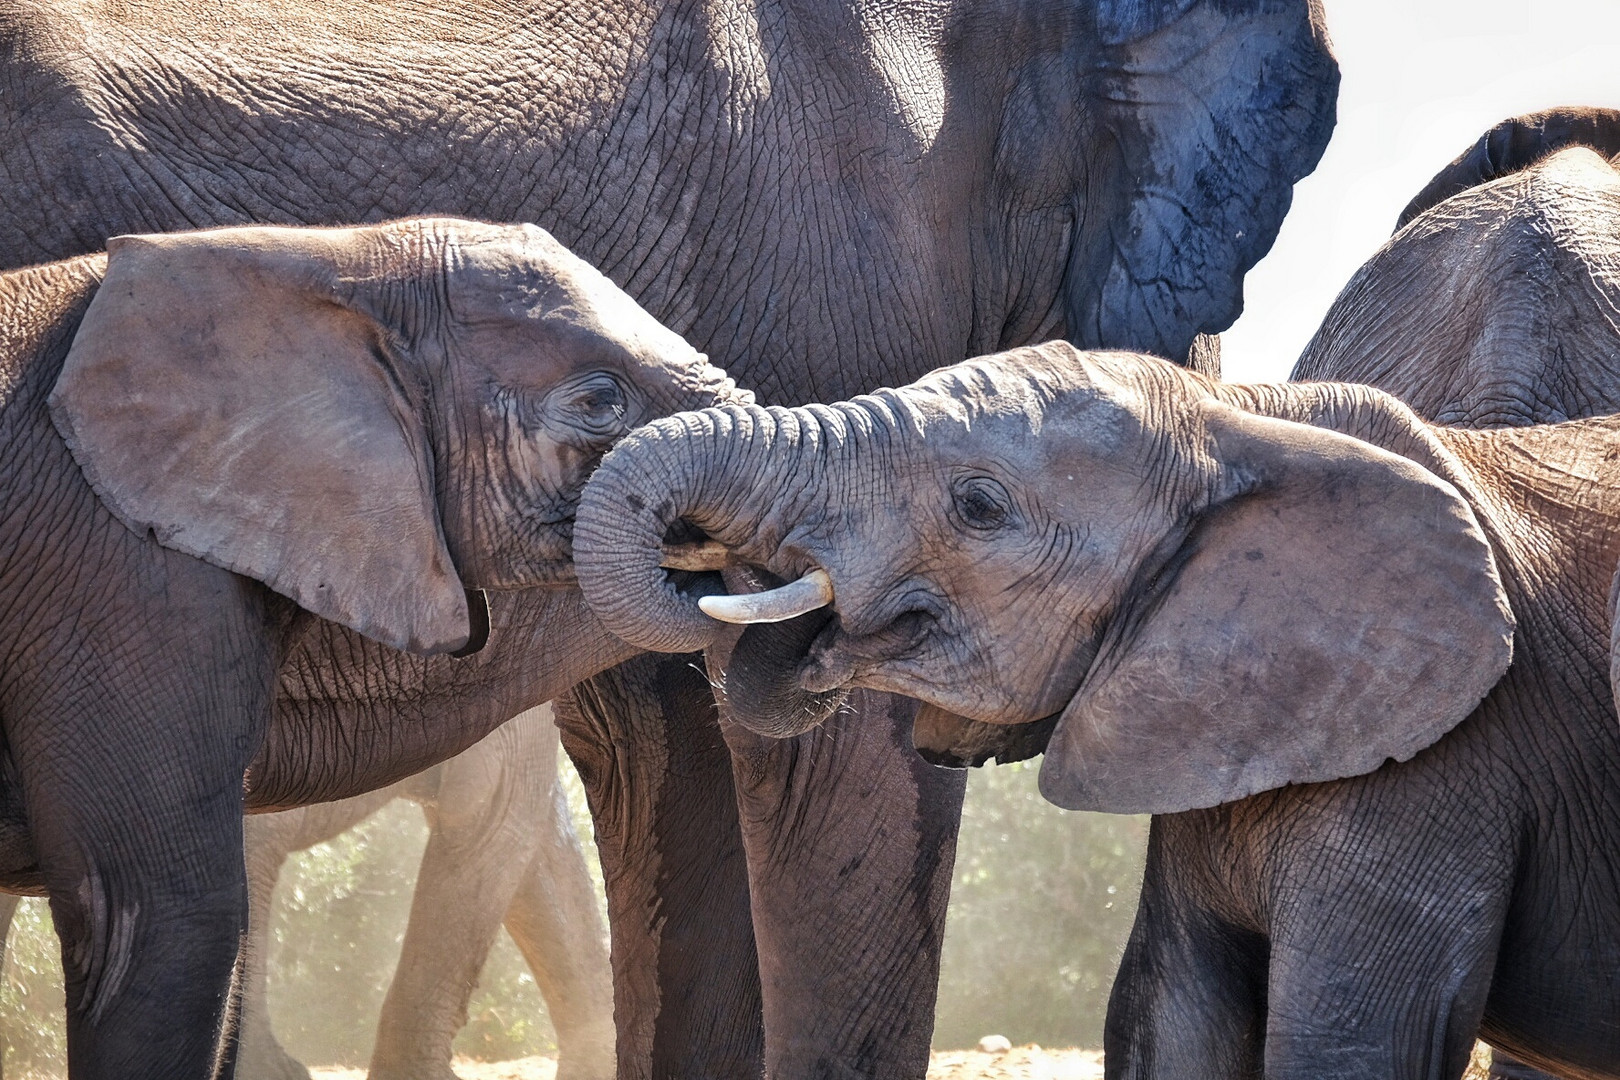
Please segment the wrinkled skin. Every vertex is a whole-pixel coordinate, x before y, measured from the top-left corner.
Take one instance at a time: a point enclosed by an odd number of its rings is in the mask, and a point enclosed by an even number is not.
[[[530,966],[557,1034],[558,1076],[570,1080],[609,1080],[614,1073],[611,989],[605,940],[586,867],[558,779],[558,742],[548,709],[523,712],[457,758],[393,786],[348,800],[250,817],[245,823],[251,926],[245,966],[238,1074],[246,1080],[303,1080],[309,1073],[281,1047],[272,1030],[265,994],[273,889],[287,855],[340,835],[395,797],[421,803],[430,828],[397,972],[383,1005],[367,1076],[383,1080],[449,1080],[452,1041],[466,1021],[469,999],[488,951],[503,922]]]
[[[1608,587],[1620,548],[1620,422],[1611,418],[1484,432],[1430,426],[1381,390],[1338,383],[1226,386],[1132,354],[1079,354],[1057,343],[944,369],[909,387],[830,406],[789,410],[717,409],[666,419],[628,437],[595,475],[579,512],[581,584],[591,596],[602,571],[596,552],[656,564],[682,548],[657,530],[665,513],[692,523],[741,562],[788,581],[817,566],[831,577],[832,610],[783,676],[804,697],[855,687],[907,693],[982,724],[1021,725],[1056,714],[1040,777],[1045,795],[1066,808],[1156,813],[1140,912],[1111,1001],[1106,1038],[1110,1077],[1460,1077],[1476,1033],[1560,1075],[1620,1076],[1619,939],[1611,914],[1620,902],[1620,806],[1606,796],[1620,780],[1620,737],[1609,687]],[[696,578],[647,593],[643,608],[696,634],[704,627],[692,598],[715,584]],[[735,716],[760,714],[734,674],[789,624],[749,626],[731,649],[725,682]],[[809,723],[808,710],[763,721]],[[649,508],[630,520],[625,495]],[[613,619],[635,641],[643,628]]]
[[[1304,0],[922,3],[619,4],[592,8],[557,2],[346,7],[273,3],[99,6],[12,2],[0,107],[1,257],[25,261],[90,249],[112,232],[249,219],[297,222],[370,220],[431,210],[543,224],[744,384],[770,400],[836,398],[982,352],[1057,335],[1088,345],[1142,347],[1213,369],[1212,333],[1237,316],[1241,275],[1270,246],[1294,182],[1314,165],[1328,137],[1337,78],[1317,9]],[[857,1075],[922,1075],[962,777],[914,770],[907,742],[913,705],[873,695],[875,736],[852,715],[846,737],[791,746],[720,734],[698,665],[645,660],[558,707],[568,749],[586,777],[609,882],[621,1074],[634,1076]],[[466,743],[463,731],[542,700],[502,655],[472,673],[391,660],[387,678],[356,695],[342,669],[361,644],[331,632],[301,644],[285,694],[286,738],[273,729],[255,767],[253,799],[275,806],[303,796],[266,774],[315,774],[331,795],[396,774],[344,763],[357,732],[387,739],[391,756],[421,768]],[[894,822],[871,836],[806,827],[827,819]],[[820,911],[831,940],[799,933],[804,909]],[[775,949],[762,987],[752,930]],[[827,749],[860,739],[875,745],[846,762]],[[885,869],[913,866],[903,884]]]
[[[443,655],[482,640],[475,588],[542,584],[570,575],[568,528],[580,481],[623,427],[684,401],[731,399],[731,383],[608,282],[537,228],[430,219],[357,229],[248,228],[120,239],[106,255],[0,275],[0,456],[12,465],[0,479],[0,713],[7,751],[0,887],[47,893],[64,955],[69,1063],[75,1077],[203,1076],[230,1069],[215,1047],[235,1008],[227,997],[248,910],[242,846],[243,777],[249,766],[247,804],[294,805],[394,781],[477,740],[517,709],[440,734],[426,761],[413,760],[412,728],[397,725],[391,741],[345,725],[355,694],[390,672],[364,655],[407,657],[378,638],[466,665],[465,683],[490,665]],[[488,638],[512,636],[556,692],[627,655],[564,588],[547,618],[523,624],[496,592]],[[362,643],[338,685],[305,678],[271,715],[279,679],[296,679],[312,647]],[[320,772],[272,752],[313,736],[306,720],[344,731],[353,751]]]
[[[1564,109],[1512,118],[1494,127],[1436,176],[1402,213],[1397,236],[1354,277],[1301,357],[1293,378],[1366,382],[1394,394],[1431,420],[1478,428],[1543,423],[1620,412],[1620,330],[1611,317],[1617,303],[1614,273],[1620,229],[1620,177],[1586,151],[1611,159],[1620,151],[1620,112],[1596,109]],[[1490,1075],[1501,1080],[1531,1080],[1540,1074],[1498,1051]]]

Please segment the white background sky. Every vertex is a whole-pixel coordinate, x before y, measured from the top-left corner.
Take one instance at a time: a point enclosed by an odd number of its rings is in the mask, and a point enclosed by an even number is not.
[[[1620,0],[1324,0],[1328,25],[1342,73],[1337,126],[1318,170],[1296,186],[1294,202],[1273,250],[1246,278],[1244,315],[1223,337],[1223,374],[1231,381],[1282,380],[1348,277],[1389,237],[1400,211],[1436,171],[1502,118],[1561,104],[1620,105]]]

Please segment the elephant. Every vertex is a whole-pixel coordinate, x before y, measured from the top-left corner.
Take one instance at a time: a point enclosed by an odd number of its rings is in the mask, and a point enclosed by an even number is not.
[[[347,800],[249,817],[244,821],[251,919],[245,961],[238,1073],[246,1080],[307,1080],[308,1071],[282,1048],[271,1027],[265,987],[273,893],[287,855],[338,836],[396,797],[421,803],[431,827],[396,975],[384,1002],[367,1076],[375,1080],[435,1075],[449,1080],[452,1042],[461,1027],[484,960],[503,921],[533,973],[555,1029],[560,1080],[610,1080],[614,1073],[611,987],[605,939],[594,892],[558,779],[559,744],[548,709],[524,711],[458,757],[390,787]]]
[[[490,637],[515,631],[478,592],[571,582],[571,513],[584,479],[608,445],[637,421],[686,404],[734,399],[732,381],[539,227],[431,218],[352,228],[250,227],[115,238],[106,253],[0,275],[0,692],[0,728],[7,752],[1,801],[0,888],[47,893],[63,949],[69,1064],[75,1077],[200,1076],[229,1071],[234,970],[247,918],[241,815],[266,791],[286,805],[420,769],[383,731],[349,728],[349,755],[325,771],[262,752],[323,736],[300,723],[313,714],[276,706],[278,673],[295,649],[342,644],[333,627],[394,654],[473,655]],[[578,590],[562,587],[557,619],[522,630],[563,636],[544,675],[559,690],[627,655],[597,623],[576,616]],[[339,666],[350,699],[390,669],[364,656]]]
[[[1042,751],[1041,792],[1062,808],[1154,814],[1140,908],[1110,1000],[1104,1041],[1108,1077],[1461,1077],[1477,1033],[1535,1066],[1571,1076],[1620,1077],[1620,942],[1611,913],[1620,908],[1620,732],[1609,682],[1608,592],[1620,551],[1620,417],[1481,431],[1431,425],[1384,390],[1349,383],[1225,384],[1148,356],[1048,343],[944,368],[900,389],[804,408],[718,407],[659,420],[621,441],[594,474],[576,516],[577,578],[607,625],[634,644],[706,646],[731,721],[775,737],[811,729],[856,690],[904,693],[965,724],[1003,727],[1011,756]],[[642,583],[639,606],[623,604],[627,580]]]
[[[1609,315],[1620,300],[1613,282],[1616,238],[1620,236],[1620,181],[1611,164],[1620,149],[1620,111],[1590,108],[1564,108],[1511,118],[1496,125],[1436,175],[1402,212],[1395,236],[1351,281],[1298,361],[1293,379],[1368,383],[1392,393],[1430,421],[1473,427],[1523,426],[1620,412],[1620,330]],[[1543,1075],[1499,1052],[1492,1057],[1492,1080],[1535,1080]]]
[[[566,4],[552,0],[349,5],[237,0],[228,7],[6,0],[0,66],[1,258],[23,263],[91,250],[112,233],[258,221],[331,225],[434,212],[542,225],[765,400],[834,399],[990,350],[1062,335],[1082,345],[1145,348],[1214,371],[1214,339],[1239,313],[1242,276],[1270,247],[1296,181],[1315,167],[1331,130],[1338,77],[1317,0],[1003,0],[971,5],[888,0]],[[833,721],[840,737],[780,745],[716,726],[712,693],[690,659],[641,657],[565,694],[555,707],[565,746],[585,779],[609,893],[619,1072],[626,1077],[920,1076],[925,1068],[962,778],[918,763],[908,742],[914,705],[882,694],[860,698],[864,718]],[[333,798],[403,775],[347,763],[352,731],[383,733],[405,772],[439,761],[506,716],[555,695],[543,658],[491,646],[465,664],[405,660],[341,630],[324,628],[284,666],[275,724],[254,765],[251,799],[264,808],[302,802],[314,785]],[[332,661],[373,654],[394,685],[358,694]],[[491,595],[510,642],[542,619],[518,591]],[[316,774],[284,797],[270,775]],[[852,823],[843,833],[802,826],[831,816]],[[580,605],[543,618],[595,618]]]

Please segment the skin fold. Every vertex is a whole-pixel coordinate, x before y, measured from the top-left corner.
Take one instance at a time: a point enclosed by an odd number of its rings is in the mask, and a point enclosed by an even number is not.
[[[0,720],[7,748],[3,887],[47,894],[63,949],[70,1069],[76,1077],[228,1074],[215,1036],[234,1022],[233,972],[248,913],[241,843],[243,798],[292,806],[395,781],[429,764],[359,726],[344,730],[355,752],[321,772],[279,755],[322,722],[329,729],[368,718],[344,709],[384,667],[349,666],[347,682],[298,681],[298,707],[271,707],[311,646],[366,641],[380,653],[434,652],[476,681],[480,666],[444,655],[470,642],[477,588],[542,584],[569,577],[567,531],[575,494],[598,456],[628,425],[680,402],[733,397],[732,383],[539,228],[428,219],[357,229],[248,228],[119,239],[109,253],[0,275],[0,446],[13,470],[0,484]],[[533,656],[536,635],[560,635],[548,695],[621,659],[626,651],[580,609],[574,589],[559,589],[554,618],[522,622],[495,593],[490,640],[515,635]],[[467,724],[435,745],[450,755],[513,715],[497,701],[486,727]]]
[[[1065,807],[1156,813],[1141,908],[1111,1001],[1106,1040],[1110,1077],[1460,1077],[1476,1032],[1561,1076],[1620,1076],[1612,912],[1620,896],[1612,791],[1620,766],[1609,672],[1608,587],[1620,548],[1619,425],[1610,418],[1486,432],[1431,426],[1381,390],[1337,383],[1228,387],[1147,358],[1048,345],[946,368],[908,387],[829,406],[791,410],[719,409],[662,420],[624,441],[593,478],[577,522],[593,552],[631,553],[668,513],[783,581],[820,566],[834,584],[833,615],[789,669],[805,694],[840,688],[900,691],[981,723],[1018,725],[1057,714],[1042,768],[1042,791]],[[703,628],[692,598],[704,584],[676,581],[644,606]],[[586,594],[627,570],[580,562]],[[762,511],[725,500],[737,488],[771,494]],[[646,454],[656,444],[664,485],[648,483]],[[626,495],[652,509],[629,521]]]
[[[1085,346],[1145,348],[1214,370],[1213,334],[1238,315],[1241,276],[1270,246],[1296,180],[1315,166],[1331,127],[1337,77],[1318,6],[1305,0],[947,4],[702,3],[371,3],[362,8],[290,3],[119,5],[11,2],[0,15],[1,259],[24,263],[92,250],[116,233],[255,221],[341,224],[431,211],[542,224],[765,401],[832,400],[987,351],[1060,335]],[[572,693],[556,707],[566,747],[585,778],[608,882],[621,1076],[921,1076],[925,1066],[962,777],[917,768],[909,743],[915,705],[870,694],[830,738],[770,744],[717,725],[707,681],[694,659],[643,659]],[[276,716],[250,771],[250,804],[271,808],[362,791],[448,757],[501,719],[557,693],[546,655],[503,645],[574,619],[591,665],[612,660],[579,600],[492,593],[497,636],[470,660],[407,659],[328,623],[304,632],[279,670]],[[844,833],[796,824],[829,819],[889,824]]]

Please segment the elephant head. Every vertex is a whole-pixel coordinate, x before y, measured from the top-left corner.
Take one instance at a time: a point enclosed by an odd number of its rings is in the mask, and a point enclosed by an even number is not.
[[[725,690],[735,719],[770,734],[790,734],[822,719],[840,691],[858,686],[904,694],[978,723],[1023,726],[1055,717],[1042,770],[1043,792],[1066,808],[1161,813],[1215,804],[1279,786],[1357,775],[1412,755],[1464,719],[1510,662],[1513,623],[1490,548],[1469,504],[1431,468],[1326,426],[1351,424],[1444,457],[1410,410],[1375,390],[1327,386],[1229,387],[1146,356],[1082,352],[1057,343],[944,368],[907,387],[836,404],[795,409],[719,408],[667,418],[633,434],[606,458],[580,506],[580,584],[607,624],[635,645],[682,650],[714,643],[720,624],[704,613],[752,623],[729,648]],[[791,584],[763,595],[717,599],[712,567],[753,566]]]
[[[1477,141],[1434,176],[1403,210],[1396,225],[1398,231],[1435,206],[1465,191],[1524,171],[1550,155],[1571,147],[1587,147],[1612,160],[1620,151],[1620,110],[1591,107],[1562,107],[1505,119],[1482,134]]]
[[[130,528],[178,550],[262,582],[310,611],[396,647],[431,653],[462,647],[473,633],[466,590],[570,581],[572,512],[585,479],[611,443],[638,423],[680,407],[728,400],[731,381],[598,273],[538,228],[429,219],[347,229],[235,228],[185,234],[117,237],[109,243],[105,277],[82,321],[50,398],[53,419],[99,498]]]

